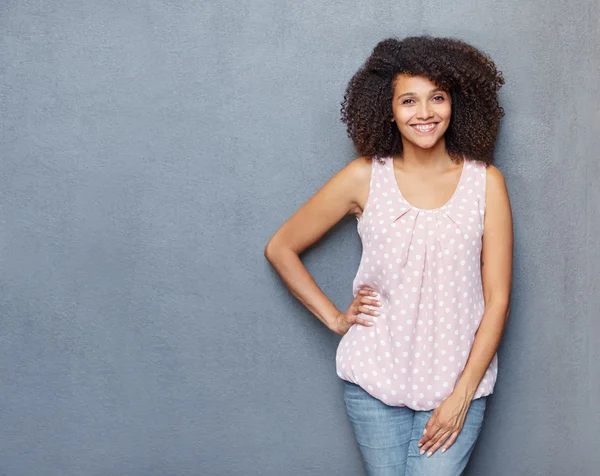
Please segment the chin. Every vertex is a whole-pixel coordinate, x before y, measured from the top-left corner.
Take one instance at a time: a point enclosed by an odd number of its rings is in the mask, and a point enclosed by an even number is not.
[[[436,139],[435,141],[419,142],[412,142],[414,145],[422,149],[428,149],[432,148],[438,144],[440,139]]]

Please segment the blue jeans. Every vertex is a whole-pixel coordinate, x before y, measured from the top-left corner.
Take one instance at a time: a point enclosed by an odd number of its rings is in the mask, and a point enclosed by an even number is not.
[[[462,428],[455,442],[442,454],[443,445],[430,457],[420,454],[420,449],[417,445],[423,434],[426,423],[434,411],[416,411],[406,406],[400,407],[386,405],[356,384],[344,380],[344,399],[348,416],[354,430],[354,434],[358,443],[368,476],[461,476],[474,447],[482,426],[487,400],[486,396],[475,399],[471,403]]]

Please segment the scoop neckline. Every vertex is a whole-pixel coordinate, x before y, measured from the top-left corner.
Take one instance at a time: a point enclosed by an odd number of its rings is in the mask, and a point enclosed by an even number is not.
[[[461,173],[458,182],[454,191],[452,195],[442,206],[435,208],[429,209],[425,209],[417,207],[413,205],[404,197],[398,184],[395,176],[393,164],[393,158],[394,157],[390,156],[390,170],[392,181],[393,179],[394,188],[397,192],[402,200],[409,206],[414,209],[421,212],[434,212],[442,210],[448,207],[455,198],[459,191],[461,187],[465,173],[466,166],[467,164],[467,160],[465,156],[463,156]]]

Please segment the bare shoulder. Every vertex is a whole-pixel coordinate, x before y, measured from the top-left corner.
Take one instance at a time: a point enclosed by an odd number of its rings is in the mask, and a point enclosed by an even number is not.
[[[506,182],[503,173],[495,166],[491,164],[487,166],[487,184],[491,184],[497,186],[501,185]]]
[[[493,165],[488,165],[487,169],[486,178],[486,219],[492,220],[496,217],[503,221],[507,221],[511,213],[511,206],[507,187],[504,175],[498,168]]]
[[[348,179],[353,188],[353,207],[350,212],[356,216],[359,217],[364,209],[369,193],[370,181],[373,158],[366,156],[362,156],[353,160],[345,166],[345,171],[349,178]]]
[[[489,195],[508,195],[507,185],[503,173],[495,166],[491,164],[487,166],[486,181],[486,187]]]
[[[350,177],[357,183],[364,183],[365,181],[369,182],[370,180],[371,170],[372,158],[367,156],[362,156],[353,160],[347,164],[344,168],[349,177]]]

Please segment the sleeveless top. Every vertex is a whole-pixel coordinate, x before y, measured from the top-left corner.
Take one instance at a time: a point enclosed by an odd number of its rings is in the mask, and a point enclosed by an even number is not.
[[[374,397],[391,406],[405,406],[420,411],[434,409],[451,394],[466,365],[485,308],[481,274],[481,255],[485,208],[486,167],[484,163],[464,158],[460,180],[453,196],[441,207],[434,209],[421,209],[411,205],[402,195],[395,178],[392,157],[374,158],[372,162],[369,194],[363,213],[357,220],[357,228],[362,244],[362,256],[353,284],[353,296],[364,285],[373,289],[379,294],[371,298],[381,301],[382,306],[366,306],[380,312],[379,317],[361,313],[359,317],[373,321],[372,327],[354,323],[339,342],[336,353],[336,373],[342,379],[357,384]],[[498,356],[496,352],[476,391],[474,399],[491,394],[497,377]]]

